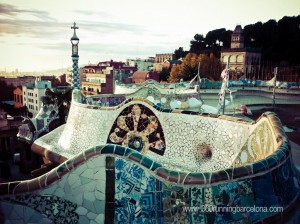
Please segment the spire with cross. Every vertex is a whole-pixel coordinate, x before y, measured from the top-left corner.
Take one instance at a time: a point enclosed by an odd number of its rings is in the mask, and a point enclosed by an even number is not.
[[[73,27],[72,25],[71,29],[74,29],[74,34],[76,37],[76,29],[79,29],[79,27],[76,27],[76,23],[74,21]]]
[[[72,88],[80,90],[80,77],[78,67],[78,62],[79,58],[78,51],[78,47],[79,39],[76,34],[76,29],[79,29],[77,28],[75,21],[73,26],[71,26],[71,29],[74,29],[74,33],[72,37],[71,36],[72,50],[72,58],[73,62],[72,81]]]
[[[79,42],[79,39],[76,34],[76,29],[79,29],[79,27],[77,27],[75,21],[73,26],[71,26],[71,29],[75,30],[74,31],[74,33],[71,39],[72,44],[73,44],[77,45],[78,43],[76,42]]]

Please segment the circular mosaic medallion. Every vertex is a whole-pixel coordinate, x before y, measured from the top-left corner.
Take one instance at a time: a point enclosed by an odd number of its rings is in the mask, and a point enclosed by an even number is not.
[[[122,111],[116,119],[112,127],[107,140],[107,143],[117,144],[131,148],[145,154],[149,150],[154,152],[160,155],[163,155],[165,150],[165,141],[163,131],[160,123],[158,119],[154,113],[147,107],[141,104],[135,104],[127,107]]]

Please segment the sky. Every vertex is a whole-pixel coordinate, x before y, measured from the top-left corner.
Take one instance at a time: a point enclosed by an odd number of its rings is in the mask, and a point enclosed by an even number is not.
[[[271,19],[278,21],[285,16],[300,16],[300,0],[208,0],[187,0],[183,1],[167,0],[153,0],[149,1],[135,0],[53,0],[49,1],[43,0],[0,0],[0,70],[9,72],[17,70],[21,72],[39,72],[70,67],[72,66],[70,37],[74,34],[71,27],[75,21],[79,28],[76,32],[80,40],[79,45],[79,65],[94,64],[100,61],[112,60],[117,61],[125,61],[129,58],[140,58],[145,59],[159,53],[172,53],[180,47],[189,50],[190,42],[196,34],[206,35],[210,31],[221,28],[232,30],[238,25],[244,26],[258,22],[266,22]]]

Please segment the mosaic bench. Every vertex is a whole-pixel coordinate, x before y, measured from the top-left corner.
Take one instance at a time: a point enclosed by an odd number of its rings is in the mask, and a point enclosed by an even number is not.
[[[275,220],[283,222],[283,218],[299,201],[299,174],[292,161],[289,143],[281,123],[276,114],[269,112],[262,115],[258,120],[251,122],[232,117],[178,110],[163,109],[142,98],[130,99],[115,107],[101,107],[84,104],[81,93],[73,90],[73,99],[67,123],[35,141],[31,149],[49,160],[60,164],[48,173],[32,180],[0,184],[0,217],[8,223],[20,222],[49,223],[221,223],[271,223]],[[238,210],[223,211],[227,208],[241,208]],[[280,212],[270,208],[283,208]],[[251,211],[240,211],[248,207]],[[255,208],[265,208],[258,212]],[[208,210],[222,208],[223,210]]]
[[[116,90],[119,94],[103,94],[99,95],[87,96],[86,99],[87,104],[105,107],[111,107],[119,105],[126,100],[137,97],[143,98],[147,99],[156,105],[163,108],[168,109],[181,109],[205,113],[216,113],[219,111],[217,109],[211,106],[205,104],[201,98],[198,92],[192,89],[181,88],[173,89],[163,87],[162,88],[163,84],[156,84],[151,82],[147,82],[144,84],[124,85],[120,91],[120,86],[116,86]],[[134,86],[135,88],[131,87]]]
[[[174,110],[161,108],[144,98],[131,98],[114,107],[102,107],[82,103],[83,97],[79,92],[73,91],[73,100],[66,125],[58,128],[46,135],[36,140],[31,149],[52,161],[58,163],[63,159],[68,159],[80,152],[82,149],[107,144],[116,144],[132,148],[147,155],[152,159],[163,164],[169,168],[192,172],[214,171],[245,164],[262,159],[272,154],[278,147],[277,137],[270,121],[276,117],[273,113],[266,114],[254,122],[249,122],[239,118],[209,114],[204,114],[176,109]],[[285,134],[283,130],[280,136]]]

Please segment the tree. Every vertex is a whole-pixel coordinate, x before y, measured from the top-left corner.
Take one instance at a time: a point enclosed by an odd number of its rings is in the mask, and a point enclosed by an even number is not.
[[[188,51],[184,51],[183,48],[184,47],[180,47],[174,51],[174,60],[179,60],[177,59],[184,58],[189,52]]]
[[[224,28],[220,28],[222,29],[218,29],[210,31],[206,34],[205,38],[206,44],[210,45],[208,46],[215,46],[217,41],[221,41],[223,43],[227,43],[228,37],[228,33],[229,35],[229,42],[232,34],[225,31],[227,30]]]
[[[277,22],[271,19],[265,23],[259,22],[252,24],[244,26],[245,44],[246,47],[255,48],[260,48],[262,52],[262,60],[272,62],[277,64],[277,67],[282,61],[287,62],[290,64],[300,64],[300,47],[299,43],[300,35],[300,16],[294,17],[287,17],[285,16]]]
[[[222,67],[220,60],[217,58],[215,56],[212,52],[209,56],[205,55],[200,55],[200,57],[199,61],[201,61],[200,73],[202,78],[207,78],[211,80],[219,80]]]
[[[183,79],[181,72],[182,68],[182,64],[176,64],[172,67],[169,78],[168,77],[168,81],[174,83],[174,82],[178,82],[182,77]]]
[[[206,45],[207,45],[209,49],[207,50],[209,53],[213,53],[215,57],[220,58],[221,52],[221,47],[230,48],[231,38],[232,31],[228,31],[224,28],[220,28],[222,29],[218,29],[211,31],[210,31],[206,34],[205,39]]]
[[[168,68],[163,67],[161,72],[159,74],[160,81],[167,81],[170,75],[170,69]]]
[[[274,71],[274,67],[285,65],[283,66],[300,65],[300,46],[299,42],[300,38],[300,15],[297,16],[289,17],[285,16],[277,22],[271,19],[265,23],[259,22],[244,26],[244,44],[246,49],[250,51],[255,51],[260,50],[262,54],[261,61],[261,75]],[[208,32],[205,37],[201,34],[195,34],[194,38],[190,41],[190,49],[189,53],[200,54],[206,54],[211,64],[210,66],[203,64],[201,66],[201,77],[206,76],[215,80],[219,75],[219,62],[214,61],[220,57],[221,48],[230,48],[232,31],[223,28],[214,30]],[[179,81],[178,77],[187,78],[186,73],[193,74],[196,67],[184,64],[171,71],[169,80]],[[183,55],[186,57],[188,52],[184,51],[182,47],[180,47],[174,51],[176,59]],[[215,57],[210,57],[212,52]],[[298,70],[295,74],[299,76]],[[219,43],[222,42],[222,47]]]
[[[185,81],[188,81],[194,78],[198,72],[198,66],[200,62],[200,77],[203,78],[207,78],[217,80],[219,79],[221,71],[221,65],[220,60],[216,58],[213,54],[208,55],[204,54],[198,54],[190,53],[186,55],[187,56],[183,59],[183,63],[180,65],[173,66],[168,81],[171,82],[179,82],[181,78]]]
[[[206,42],[204,36],[201,34],[196,34],[194,37],[194,39],[190,41],[190,53],[193,53],[198,54],[202,52],[202,51],[206,49]]]
[[[228,30],[228,31],[224,28],[220,28],[222,29],[218,29],[211,31],[208,32],[205,37],[201,34],[197,34],[195,35],[193,40],[190,41],[190,53],[194,53],[198,54],[203,53],[209,54],[212,53],[217,57],[219,58],[220,56],[221,47],[229,48],[230,47],[232,31]],[[219,44],[222,43],[222,46]]]

